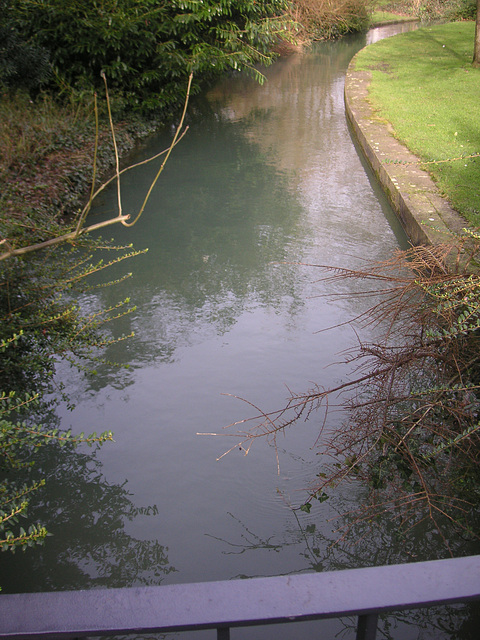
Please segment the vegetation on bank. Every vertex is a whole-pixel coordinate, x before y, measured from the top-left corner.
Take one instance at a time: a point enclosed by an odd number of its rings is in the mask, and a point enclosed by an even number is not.
[[[105,101],[104,76],[109,86],[110,102],[121,151],[125,151],[161,122],[170,122],[183,103],[189,75],[193,73],[192,94],[198,92],[203,85],[229,70],[244,71],[262,80],[256,65],[270,63],[274,58],[271,47],[280,40],[292,38],[293,31],[284,0],[265,2],[224,0],[220,2],[138,0],[108,1],[100,5],[62,0],[0,0],[2,14],[0,60],[1,121],[0,198],[1,231],[5,237],[15,237],[19,227],[5,229],[5,224],[19,215],[32,218],[38,234],[48,237],[52,231],[44,228],[46,219],[74,212],[87,192],[90,178],[95,134],[93,93],[98,94],[101,135],[98,173],[114,164]]]
[[[422,166],[430,172],[443,194],[469,224],[475,227],[480,226],[480,114],[478,108],[480,101],[480,69],[472,67],[474,32],[474,22],[456,22],[443,25],[428,27],[379,42],[362,50],[355,58],[355,68],[368,70],[372,76],[369,92],[369,98],[379,117],[389,122],[393,127],[396,137],[423,161]],[[388,160],[394,163],[395,157]]]
[[[38,70],[37,87],[46,88],[58,93],[103,89],[102,73],[106,76],[112,95],[112,107],[115,112],[129,111],[170,113],[183,104],[182,90],[190,73],[194,74],[193,94],[199,89],[203,81],[231,70],[240,70],[259,78],[255,65],[271,62],[270,51],[274,43],[288,36],[289,28],[285,1],[224,0],[220,2],[192,0],[121,0],[104,0],[101,4],[62,0],[3,0],[3,28],[7,37],[6,51],[10,51],[4,81],[17,87],[23,80],[15,68],[15,62],[23,61],[14,55],[20,46],[14,37],[47,56],[50,71],[45,72],[43,65]],[[28,78],[29,87],[35,89],[34,79]]]
[[[295,0],[289,5],[288,14],[297,26],[297,40],[308,43],[314,40],[322,40],[336,38],[350,33],[364,30],[368,27],[370,20],[370,0],[313,0]]]
[[[33,102],[26,92],[17,92],[0,100],[0,233],[18,245],[42,240],[64,231],[67,218],[79,210],[86,200],[91,186],[96,133],[93,95],[64,103],[58,102],[52,94],[44,93]],[[130,116],[115,123],[117,149],[123,157],[141,140],[154,132],[159,120]],[[115,163],[114,147],[105,117],[98,136],[98,150],[96,154],[96,165],[97,175],[102,176],[110,172]]]
[[[418,20],[426,22],[437,21],[474,20],[476,11],[476,0],[374,0],[371,16],[371,22],[374,24],[394,22],[400,21],[404,18],[414,18]]]

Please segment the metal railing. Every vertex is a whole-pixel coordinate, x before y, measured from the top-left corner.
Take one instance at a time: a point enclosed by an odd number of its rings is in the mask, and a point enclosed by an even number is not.
[[[357,640],[375,640],[379,614],[434,605],[480,600],[480,555],[436,561],[277,577],[148,587],[25,594],[0,594],[0,638],[56,640],[94,636],[215,629],[219,640],[229,640],[231,628],[235,627],[352,616],[358,616]]]

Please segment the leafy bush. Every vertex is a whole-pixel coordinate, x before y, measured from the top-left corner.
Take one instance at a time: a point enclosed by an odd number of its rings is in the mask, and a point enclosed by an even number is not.
[[[474,20],[476,15],[477,7],[476,0],[457,0],[452,2],[447,14],[449,19],[454,20]]]
[[[84,314],[74,301],[72,295],[90,290],[88,277],[127,257],[132,257],[141,252],[131,251],[130,247],[110,247],[104,242],[87,238],[77,240],[73,247],[46,251],[24,258],[14,258],[3,260],[0,264],[0,346],[1,352],[0,389],[21,392],[44,392],[49,390],[49,381],[53,373],[56,357],[70,358],[73,363],[94,357],[99,347],[105,346],[105,337],[99,335],[99,331],[112,319],[131,311],[128,299],[111,309],[104,309],[95,313]],[[108,263],[101,259],[94,263],[91,252],[106,247],[121,254]]]
[[[451,21],[460,20],[469,20],[475,18],[476,10],[476,0],[376,0],[374,4],[377,10],[382,11],[390,11],[399,14],[417,17],[425,21],[442,19],[446,19]]]
[[[19,398],[12,392],[0,394],[0,474],[4,477],[0,477],[0,550],[14,552],[17,548],[25,549],[36,544],[42,544],[48,534],[46,527],[39,523],[29,525],[27,530],[20,526],[20,518],[26,518],[30,497],[45,484],[44,478],[39,481],[33,480],[28,484],[11,478],[12,473],[20,470],[24,472],[33,466],[32,454],[40,447],[55,442],[62,446],[69,444],[74,446],[82,442],[90,445],[112,439],[112,434],[108,431],[99,436],[95,434],[85,437],[81,434],[77,437],[73,437],[70,432],[60,432],[55,429],[47,429],[20,419],[24,410],[36,402],[38,396]],[[17,414],[17,419],[9,420],[10,413]]]
[[[0,25],[0,83],[8,87],[21,87],[31,90],[38,89],[48,78],[50,74],[50,69],[48,51],[41,47],[30,44],[24,38],[21,33],[16,30],[9,16],[8,0],[0,0],[0,14],[2,18]]]
[[[286,9],[284,0],[263,1],[249,0],[234,1],[230,0],[106,0],[101,3],[86,3],[79,0],[10,0],[10,15],[16,30],[34,45],[48,50],[57,81],[60,86],[101,87],[101,71],[105,73],[110,87],[129,107],[144,111],[171,109],[182,101],[187,75],[193,70],[197,79],[205,79],[229,69],[244,70],[260,77],[253,64],[271,62],[270,47],[275,41],[287,35],[286,22],[278,17]]]

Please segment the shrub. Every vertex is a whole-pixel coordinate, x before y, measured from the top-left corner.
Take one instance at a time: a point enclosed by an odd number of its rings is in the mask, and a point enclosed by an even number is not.
[[[245,70],[260,77],[253,64],[271,62],[270,46],[279,38],[287,36],[286,22],[278,17],[285,8],[284,0],[263,1],[249,0],[168,0],[106,0],[101,3],[86,3],[79,0],[10,0],[10,10],[15,29],[36,46],[48,49],[58,86],[97,87],[101,85],[101,72],[105,72],[110,88],[118,93],[128,107],[143,111],[168,110],[182,101],[187,76],[193,69],[198,80],[208,78],[230,69]]]
[[[49,55],[46,49],[27,42],[20,32],[16,30],[12,21],[9,16],[9,0],[0,0],[0,14],[2,18],[0,25],[0,83],[7,87],[21,87],[31,91],[39,88],[48,78],[50,74]]]
[[[369,0],[295,0],[292,5],[291,16],[299,23],[304,39],[324,39],[335,38],[350,32],[359,31],[367,27],[369,20],[369,10],[370,4]]]

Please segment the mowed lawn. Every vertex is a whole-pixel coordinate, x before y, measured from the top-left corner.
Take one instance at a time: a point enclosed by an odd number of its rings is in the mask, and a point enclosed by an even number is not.
[[[428,164],[423,165],[432,175],[444,196],[448,198],[455,209],[464,216],[471,226],[480,226],[480,70],[472,66],[475,27],[473,22],[459,22],[421,28],[415,31],[385,39],[363,49],[355,58],[356,70],[369,70],[372,75],[369,98],[378,116],[392,124],[396,137],[408,146],[411,151]]]

